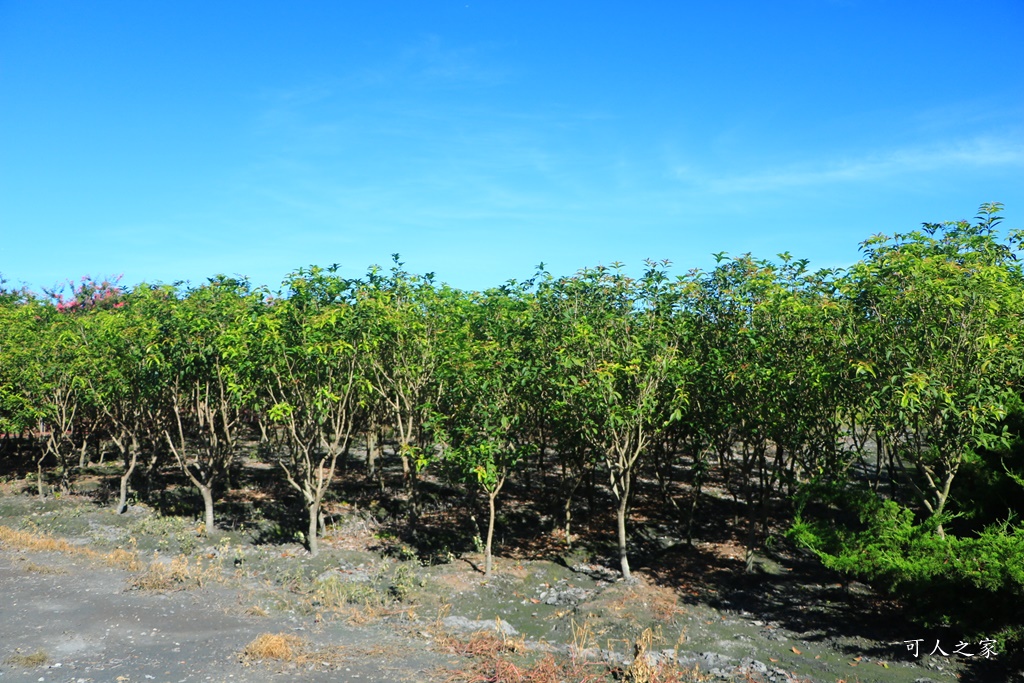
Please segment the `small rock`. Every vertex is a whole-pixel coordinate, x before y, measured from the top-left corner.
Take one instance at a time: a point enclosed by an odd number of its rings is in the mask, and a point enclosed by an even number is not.
[[[448,628],[453,630],[466,631],[495,630],[507,636],[513,636],[518,635],[518,631],[508,622],[501,620],[471,620],[465,617],[457,616],[449,616],[444,619],[442,623]]]
[[[539,598],[542,603],[553,606],[558,605],[574,605],[585,600],[591,596],[593,592],[582,588],[568,588],[564,590],[558,590],[554,588],[540,592]]]
[[[748,657],[741,660],[740,665],[741,668],[750,670],[758,673],[765,674],[769,671],[767,665],[757,660]]]

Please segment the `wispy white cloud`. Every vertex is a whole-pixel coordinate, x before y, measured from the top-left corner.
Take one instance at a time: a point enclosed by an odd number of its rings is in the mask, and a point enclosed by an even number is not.
[[[959,167],[984,168],[1009,167],[1024,167],[1024,141],[1016,139],[978,138],[953,145],[909,148],[867,155],[860,158],[787,165],[732,175],[714,175],[691,166],[677,165],[672,169],[675,179],[700,190],[724,194],[754,193],[828,185],[877,182],[902,176],[939,172]]]
[[[997,93],[964,101],[951,101],[915,112],[912,119],[914,129],[918,132],[935,136],[951,134],[969,127],[978,130],[995,130],[999,127],[1018,127],[1024,118],[1024,105],[1017,102],[1000,100]]]
[[[490,64],[485,55],[501,46],[489,43],[453,46],[437,35],[429,34],[403,48],[392,59],[354,70],[345,78],[351,86],[393,86],[399,83],[439,86],[493,86],[506,82],[512,75],[510,70]]]

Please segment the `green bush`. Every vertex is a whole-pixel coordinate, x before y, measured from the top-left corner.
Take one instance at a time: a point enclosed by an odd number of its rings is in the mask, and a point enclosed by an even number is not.
[[[1007,417],[1003,422],[1003,426],[1012,437],[1004,447],[989,450],[981,449],[965,461],[952,487],[951,494],[956,510],[963,513],[966,520],[962,526],[967,530],[976,530],[1006,518],[1008,514],[1020,516],[1024,514],[1024,403],[1019,396],[1011,406]]]
[[[965,636],[996,637],[1004,648],[1015,642],[1024,642],[1024,617],[1018,607],[1024,603],[1024,525],[1014,524],[1012,519],[988,526],[971,536],[939,535],[939,522],[949,522],[949,517],[917,521],[912,510],[859,489],[836,487],[819,489],[814,503],[804,500],[789,533],[790,538],[816,553],[824,565],[847,576],[867,581],[900,599],[912,618],[927,626],[947,626],[959,629]],[[815,505],[828,505],[829,515],[812,513]]]

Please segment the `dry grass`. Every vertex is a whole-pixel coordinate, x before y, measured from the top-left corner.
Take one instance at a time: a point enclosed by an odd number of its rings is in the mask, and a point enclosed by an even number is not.
[[[532,663],[518,663],[499,657],[480,662],[467,671],[455,671],[447,679],[449,683],[562,683],[569,680],[575,683],[603,683],[609,681],[606,668],[596,663],[577,661],[559,662],[550,654]]]
[[[348,624],[360,626],[376,622],[386,617],[404,616],[410,620],[415,620],[415,605],[403,605],[390,592],[382,589],[370,581],[346,581],[336,577],[330,577],[317,583],[308,597],[302,601],[302,610],[312,612],[314,608],[328,612],[345,619]]]
[[[386,596],[376,589],[371,582],[351,581],[346,581],[335,576],[331,576],[316,583],[313,592],[316,599],[325,607],[329,609],[337,609],[349,605],[358,605],[368,609],[385,607]]]
[[[673,588],[666,586],[652,586],[647,586],[645,591],[647,600],[654,618],[660,622],[671,622],[686,611],[679,604],[677,592]]]
[[[582,624],[577,624],[573,618],[570,622],[573,641],[571,645],[571,651],[574,657],[580,656],[586,649],[596,646],[596,638],[591,624],[589,619],[585,620]]]
[[[11,548],[39,552],[55,552],[88,559],[131,571],[138,571],[142,566],[135,548],[134,539],[130,540],[131,549],[119,548],[106,553],[101,553],[84,546],[77,546],[39,531],[32,532],[20,531],[0,525],[0,544]]]
[[[349,625],[360,626],[375,623],[386,617],[397,617],[402,616],[411,621],[416,620],[416,606],[399,608],[377,607],[370,605],[357,606],[353,605],[335,609],[335,612],[342,616]]]
[[[702,683],[712,680],[710,676],[701,673],[696,665],[690,668],[678,668],[671,664],[659,663],[645,671],[646,679],[626,678],[622,680],[644,683]]]
[[[255,660],[273,660],[290,662],[294,660],[299,652],[305,648],[305,640],[290,634],[261,634],[247,645],[242,653],[243,657]]]
[[[134,542],[131,550],[118,548],[107,553],[99,553],[89,550],[89,554],[96,556],[96,558],[108,565],[130,571],[137,571],[141,569],[142,563],[134,547]]]
[[[616,586],[607,590],[591,604],[593,608],[600,608],[616,619],[627,620],[639,623],[648,623],[652,620],[662,623],[670,622],[686,611],[680,604],[677,592],[671,587],[652,584],[647,579],[637,576],[638,580],[633,586]]]
[[[42,565],[29,561],[21,566],[21,569],[27,572],[49,575],[53,575],[68,574],[67,570],[63,568],[46,565]]]
[[[58,552],[70,554],[79,554],[83,549],[72,545],[61,539],[57,539],[41,533],[31,533],[20,531],[4,526],[0,526],[0,543],[18,549],[46,552]]]
[[[42,649],[30,654],[23,654],[19,650],[4,659],[4,663],[14,666],[23,667],[37,667],[46,665],[50,659],[47,653]]]
[[[304,639],[294,635],[285,633],[272,634],[266,633],[258,636],[247,645],[240,654],[240,658],[245,665],[255,662],[284,662],[301,666],[316,665],[327,666],[343,662],[342,647],[334,647],[318,649],[314,648]]]
[[[674,663],[649,656],[660,636],[648,628],[633,645],[635,655],[631,664],[624,668],[584,657],[584,650],[592,645],[594,636],[587,622],[578,627],[574,622],[572,656],[560,659],[549,653],[539,659],[529,657],[523,638],[511,639],[489,632],[474,633],[467,640],[448,637],[438,639],[438,643],[444,650],[476,660],[469,669],[450,672],[447,679],[450,683],[561,683],[567,681],[578,683],[608,683],[615,681],[630,683],[703,683],[710,679],[699,672],[698,667],[679,668]]]
[[[269,615],[268,611],[260,605],[253,605],[245,610],[244,614],[248,616],[261,617],[268,617]]]
[[[184,590],[192,588],[200,588],[205,584],[220,577],[220,573],[217,568],[209,565],[204,566],[201,560],[192,561],[184,555],[179,555],[167,563],[157,560],[153,560],[145,571],[133,577],[130,583],[133,589],[157,591]]]
[[[641,672],[635,669],[617,669],[600,662],[572,659],[560,660],[548,653],[540,659],[530,662],[519,662],[503,657],[494,657],[478,662],[471,669],[452,672],[447,679],[449,683],[563,683],[569,681],[576,683],[610,683],[614,681],[627,681],[631,683],[703,683],[710,679],[700,674],[696,669],[678,669],[670,665],[657,664]]]
[[[657,672],[655,667],[647,656],[654,642],[654,636],[653,631],[649,628],[644,630],[636,642],[633,662],[626,667],[623,676],[623,680],[632,683],[652,683]]]
[[[443,651],[462,656],[473,657],[487,657],[492,658],[504,653],[513,653],[525,651],[525,642],[524,637],[510,637],[502,633],[486,631],[477,631],[465,638],[461,638],[449,635],[442,635],[435,639],[435,645]]]

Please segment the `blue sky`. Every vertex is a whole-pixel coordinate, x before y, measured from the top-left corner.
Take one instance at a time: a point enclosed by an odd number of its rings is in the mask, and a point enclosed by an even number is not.
[[[795,0],[772,2],[395,2],[105,2],[0,0],[0,272],[12,283],[46,288],[68,278],[124,273],[124,282],[190,280],[197,283],[216,273],[239,274],[275,288],[286,273],[304,265],[340,263],[353,276],[399,252],[408,267],[461,287],[481,288],[530,275],[541,260],[557,275],[618,260],[639,271],[644,258],[671,259],[679,271],[713,265],[712,251],[769,257],[786,250],[818,267],[841,267],[856,260],[858,243],[874,233],[912,230],[924,221],[971,218],[983,201],[1004,202],[1008,227],[1024,227],[1024,6],[1021,0],[900,2]]]

